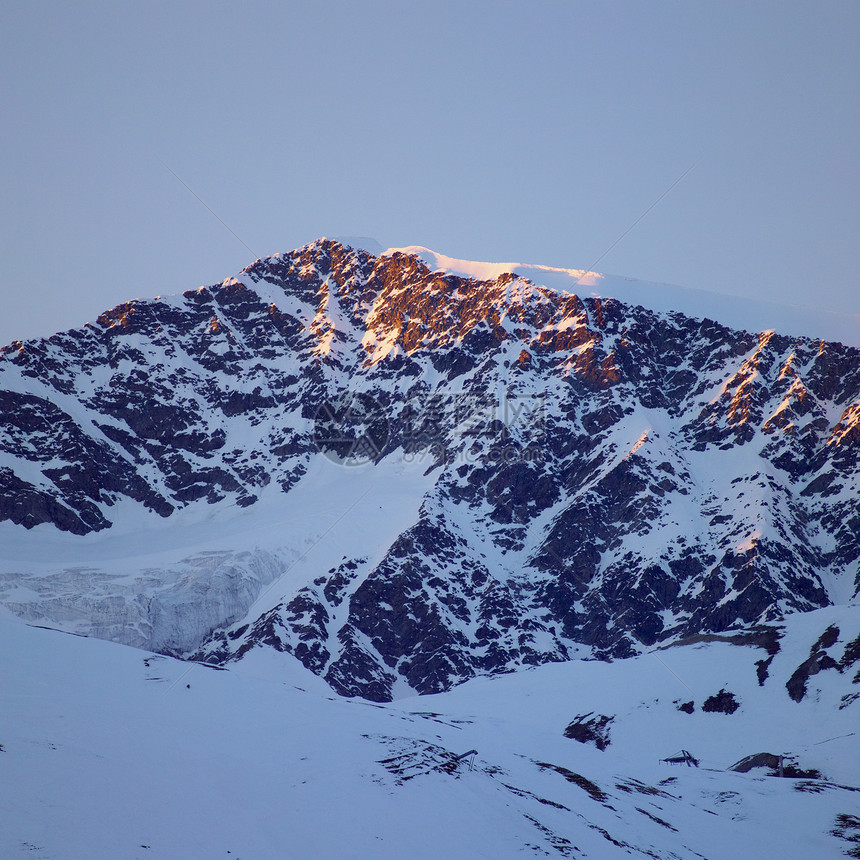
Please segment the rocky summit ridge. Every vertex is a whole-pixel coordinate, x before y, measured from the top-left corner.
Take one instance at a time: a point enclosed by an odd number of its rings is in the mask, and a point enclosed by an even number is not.
[[[733,329],[718,322],[553,288],[509,271],[484,279],[435,270],[418,255],[401,251],[378,254],[321,239],[297,251],[257,260],[234,278],[172,297],[126,302],[79,329],[0,349],[0,536],[10,550],[0,572],[0,604],[21,617],[210,662],[232,661],[259,647],[290,653],[340,693],[384,701],[408,691],[436,693],[470,677],[586,655],[621,658],[684,637],[755,627],[793,613],[857,600],[860,583],[860,349],[826,340]],[[156,565],[150,545],[123,562],[121,578],[99,550],[111,535],[158,534],[174,522],[176,535],[215,516],[220,523],[277,520],[277,527],[185,544],[173,534]],[[380,488],[379,499],[403,497],[399,512],[361,502],[361,486]],[[316,505],[328,515],[312,536],[301,516]],[[35,563],[31,549],[46,543],[57,547]],[[362,528],[335,538],[360,511]]]

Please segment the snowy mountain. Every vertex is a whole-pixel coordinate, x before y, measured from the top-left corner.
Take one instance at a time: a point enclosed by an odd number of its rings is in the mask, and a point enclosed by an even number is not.
[[[180,295],[126,302],[79,330],[0,349],[0,833],[2,857],[504,858],[521,856],[695,858],[860,856],[860,751],[856,732],[860,693],[860,327],[855,319],[758,305],[576,270],[455,260],[419,247],[384,250],[365,241],[320,240],[297,251],[256,261],[234,278]]]
[[[81,329],[3,348],[0,360],[0,535],[4,545],[0,604],[23,619],[170,654],[226,664],[262,647],[292,654],[339,693],[378,701],[446,690],[467,678],[583,656],[624,657],[692,635],[733,630],[856,599],[860,585],[860,520],[857,441],[860,427],[860,350],[835,341],[731,328],[715,320],[653,309],[594,293],[621,292],[624,286],[594,273],[455,261],[416,247],[375,254],[328,239],[291,253],[258,260],[233,279],[175,296],[124,303]]]

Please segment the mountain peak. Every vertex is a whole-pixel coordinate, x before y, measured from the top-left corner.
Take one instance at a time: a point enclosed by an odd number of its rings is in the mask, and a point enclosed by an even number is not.
[[[621,300],[609,276],[546,267],[469,263],[411,247],[374,254],[325,238],[291,252],[257,260],[234,278],[168,298],[123,303],[93,325],[3,353],[0,363],[0,533],[13,567],[0,573],[0,602],[26,616],[162,650],[226,662],[264,645],[290,653],[341,693],[383,699],[410,691],[435,692],[474,675],[590,654],[622,657],[686,635],[718,632],[852,599],[860,586],[860,460],[856,447],[860,368],[857,349],[787,335],[770,326],[749,331]],[[45,587],[30,564],[54,560],[51,600],[30,603],[19,596]],[[125,586],[111,577],[117,551],[129,569]],[[201,588],[214,588],[202,609],[195,603]],[[319,544],[307,566],[292,563]]]
[[[648,282],[633,278],[571,268],[514,262],[485,262],[452,257],[419,245],[384,248],[375,240],[361,237],[340,237],[331,239],[319,239],[306,248],[336,244],[362,251],[376,258],[404,255],[420,261],[431,272],[480,281],[494,281],[504,274],[509,274],[557,292],[575,294],[582,298],[611,298],[663,313],[680,313],[699,320],[710,319],[732,328],[753,333],[771,330],[787,335],[838,342],[860,348],[860,315],[840,313],[812,306],[794,305],[702,290],[664,283]]]

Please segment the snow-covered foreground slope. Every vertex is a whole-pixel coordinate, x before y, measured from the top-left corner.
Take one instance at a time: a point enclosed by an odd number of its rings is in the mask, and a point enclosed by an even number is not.
[[[615,663],[569,662],[467,683],[450,692],[383,705],[327,696],[326,686],[289,657],[258,649],[226,671],[203,667],[109,643],[0,620],[0,854],[5,858],[255,858],[512,858],[536,856],[690,858],[839,857],[860,839],[859,737],[860,615],[856,606],[831,608],[796,616],[761,640],[779,643],[760,686],[756,663],[769,657],[767,647],[714,642],[677,646]],[[723,770],[743,756],[761,752],[791,754],[801,768],[821,770],[822,779],[776,777]],[[797,667],[810,667],[810,649],[820,670],[808,676],[799,702],[788,695],[787,681],[798,697]],[[681,747],[700,759],[700,768],[659,763]],[[702,710],[716,693],[739,704],[734,713]],[[594,725],[605,749],[564,736]],[[473,764],[452,757],[475,749]]]

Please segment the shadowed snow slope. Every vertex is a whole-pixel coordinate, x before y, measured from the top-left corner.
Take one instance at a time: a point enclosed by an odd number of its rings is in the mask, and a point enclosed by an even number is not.
[[[40,857],[79,860],[102,857],[172,860],[177,857],[317,858],[511,858],[557,856],[598,859],[635,856],[735,860],[740,857],[834,857],[856,845],[860,802],[856,673],[860,670],[860,618],[854,606],[793,616],[785,626],[759,631],[759,644],[719,641],[688,644],[614,663],[575,661],[467,683],[448,693],[382,705],[326,696],[326,687],[293,659],[260,650],[225,672],[98,641],[0,620],[0,770],[0,854],[6,858]],[[765,768],[737,774],[724,769],[746,755],[760,752],[786,754],[785,764],[820,772],[820,778],[773,778]],[[790,698],[786,685],[813,653],[838,665],[808,675],[802,700]],[[605,716],[607,746],[566,738],[568,726]],[[659,763],[681,748],[700,760],[697,768]],[[733,713],[704,709],[718,693],[738,703]],[[755,663],[769,658],[765,679]]]

